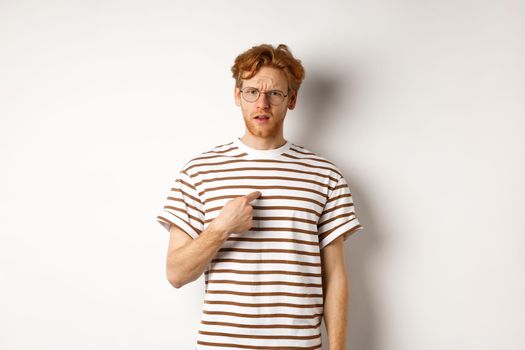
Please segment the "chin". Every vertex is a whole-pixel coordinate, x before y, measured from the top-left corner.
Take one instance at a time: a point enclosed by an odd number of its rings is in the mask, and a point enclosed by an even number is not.
[[[251,134],[258,137],[266,138],[270,138],[277,137],[279,134],[279,125],[273,124],[275,125],[258,125],[254,123],[246,123],[246,127],[250,134]]]

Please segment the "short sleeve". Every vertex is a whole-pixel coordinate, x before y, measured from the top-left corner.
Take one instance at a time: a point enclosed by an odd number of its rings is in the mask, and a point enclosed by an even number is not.
[[[190,176],[182,169],[178,174],[168,195],[164,202],[164,206],[157,215],[157,220],[166,230],[170,231],[170,226],[174,225],[185,232],[194,239],[204,230],[204,209],[197,190]]]
[[[345,242],[349,235],[359,230],[364,228],[360,223],[357,218],[354,205],[349,187],[344,177],[341,177],[333,188],[329,192],[328,198],[318,223],[319,246],[321,250],[340,235],[344,235]]]

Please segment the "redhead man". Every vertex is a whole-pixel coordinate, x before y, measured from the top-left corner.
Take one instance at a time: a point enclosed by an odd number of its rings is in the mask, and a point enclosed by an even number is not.
[[[263,44],[251,48],[237,56],[231,69],[235,80],[234,91],[235,104],[240,107],[246,129],[242,137],[235,137],[190,158],[177,175],[164,206],[156,218],[170,233],[166,272],[168,281],[177,289],[197,279],[204,274],[205,296],[195,349],[321,349],[321,322],[324,316],[330,350],[344,350],[349,288],[345,267],[343,246],[349,235],[363,228],[357,218],[349,186],[341,171],[331,161],[300,145],[284,138],[284,123],[287,111],[295,108],[299,89],[305,75],[301,61],[295,58],[285,44],[274,46]]]

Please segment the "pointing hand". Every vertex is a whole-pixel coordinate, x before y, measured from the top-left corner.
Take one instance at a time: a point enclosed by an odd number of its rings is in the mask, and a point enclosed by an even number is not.
[[[255,199],[259,198],[262,195],[260,191],[255,191],[246,195],[235,198],[229,201],[224,205],[216,219],[212,223],[228,233],[242,233],[250,229],[253,225],[253,208],[250,203]]]

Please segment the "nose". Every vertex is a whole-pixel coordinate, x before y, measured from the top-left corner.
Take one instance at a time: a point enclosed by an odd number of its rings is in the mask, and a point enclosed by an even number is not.
[[[261,92],[259,97],[256,102],[256,106],[262,108],[267,108],[270,106],[269,99],[268,95],[264,92]]]

